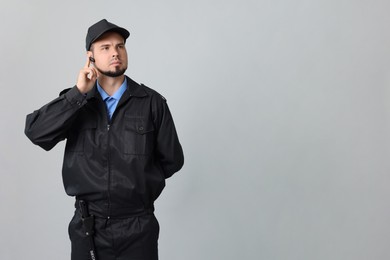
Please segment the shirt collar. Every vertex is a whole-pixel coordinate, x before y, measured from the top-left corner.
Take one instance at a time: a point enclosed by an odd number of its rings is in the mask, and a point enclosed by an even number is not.
[[[145,86],[143,87],[139,84],[130,78],[126,76],[125,79],[127,82],[127,91],[124,92],[123,95],[125,98],[129,98],[131,96],[140,97],[144,97],[148,95],[145,90]],[[87,97],[88,100],[95,98],[98,98],[103,97],[98,90],[98,81],[96,81],[93,91],[88,92]],[[106,93],[107,97],[109,96]]]
[[[111,98],[113,98],[117,100],[120,100],[121,97],[126,90],[127,88],[127,81],[126,76],[122,84],[118,90],[112,95]],[[99,92],[103,100],[104,100],[111,97],[105,92],[104,90],[100,85],[98,81],[96,83],[98,92]]]

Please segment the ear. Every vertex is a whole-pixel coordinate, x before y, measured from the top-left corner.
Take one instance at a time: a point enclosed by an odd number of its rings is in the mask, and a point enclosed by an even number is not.
[[[93,52],[91,51],[87,51],[87,56],[89,57],[93,57]]]
[[[92,63],[95,63],[95,59],[93,57],[93,53],[91,51],[87,51],[87,56]]]

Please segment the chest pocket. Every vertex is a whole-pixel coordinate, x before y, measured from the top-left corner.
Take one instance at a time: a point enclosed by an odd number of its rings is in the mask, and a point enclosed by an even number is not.
[[[97,126],[97,123],[94,121],[86,121],[88,122],[83,122],[80,126],[71,130],[68,137],[66,146],[66,150],[69,152],[83,153],[88,151],[90,152],[92,148],[91,147],[91,143],[94,138]]]
[[[154,128],[153,123],[146,118],[142,117],[134,117],[126,115],[126,120],[124,124],[124,129],[123,150],[125,154],[140,155],[148,155],[152,153],[154,145]]]

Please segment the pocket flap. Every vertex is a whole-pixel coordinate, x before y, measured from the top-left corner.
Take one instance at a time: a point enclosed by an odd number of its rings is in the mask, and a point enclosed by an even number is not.
[[[142,135],[150,132],[154,131],[154,129],[153,124],[147,121],[143,121],[143,120],[141,121],[130,121],[126,122],[125,127],[125,129],[130,130]]]

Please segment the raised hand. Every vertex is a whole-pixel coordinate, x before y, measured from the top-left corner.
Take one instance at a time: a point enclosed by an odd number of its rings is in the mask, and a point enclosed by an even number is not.
[[[77,81],[76,85],[80,92],[84,94],[90,91],[93,87],[96,81],[99,76],[99,74],[97,70],[93,65],[93,63],[91,64],[90,56],[88,56],[87,59],[85,66],[80,70]]]

